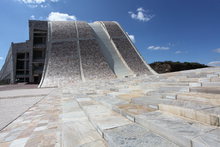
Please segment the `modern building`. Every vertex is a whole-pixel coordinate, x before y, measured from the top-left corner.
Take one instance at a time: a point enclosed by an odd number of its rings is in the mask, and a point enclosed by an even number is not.
[[[41,21],[29,20],[29,40],[21,43],[12,43],[5,61],[0,73],[0,81],[6,83],[16,83],[20,82],[39,83],[41,87],[52,87],[79,81],[86,81],[98,79],[106,79],[119,77],[136,76],[142,74],[156,74],[143,59],[128,36],[127,34],[117,22],[105,21],[99,21],[92,23],[88,23],[80,21]]]

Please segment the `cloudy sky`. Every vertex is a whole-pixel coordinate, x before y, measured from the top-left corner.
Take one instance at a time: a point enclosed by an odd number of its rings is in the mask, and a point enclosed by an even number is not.
[[[28,39],[28,19],[45,20],[80,20],[90,22],[99,20],[118,21],[129,35],[134,42],[138,49],[147,61],[149,63],[156,61],[162,61],[169,60],[182,62],[187,61],[220,66],[220,0],[0,0],[0,15],[1,21],[0,26],[1,30],[0,41],[0,67],[1,67],[7,54],[11,42],[21,42]]]

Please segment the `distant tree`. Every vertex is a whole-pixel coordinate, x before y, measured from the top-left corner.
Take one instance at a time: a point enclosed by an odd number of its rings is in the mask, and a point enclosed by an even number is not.
[[[185,70],[195,69],[200,68],[204,68],[209,66],[202,64],[194,62],[186,62],[180,63],[182,62],[165,61],[163,62],[157,61],[155,62],[150,64],[150,65],[156,72],[161,73],[173,72]]]

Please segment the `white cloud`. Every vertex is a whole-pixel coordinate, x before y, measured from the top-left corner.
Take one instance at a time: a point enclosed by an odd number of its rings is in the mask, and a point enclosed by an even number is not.
[[[220,61],[211,61],[213,62],[209,62],[208,65],[209,66],[220,66]]]
[[[4,58],[0,56],[0,61],[4,59]]]
[[[180,54],[184,52],[178,50],[178,51],[175,52],[175,54]]]
[[[148,12],[146,11],[141,7],[139,8],[135,11],[137,11],[136,15],[133,11],[132,13],[132,11],[128,12],[133,20],[134,19],[141,21],[146,22],[147,22],[151,20],[154,16],[154,15],[146,13]]]
[[[188,51],[184,51],[178,50],[174,52],[176,53],[174,54],[184,54],[188,53]]]
[[[51,12],[47,18],[47,20],[52,21],[62,21],[73,20],[77,20],[76,16],[67,14],[65,13],[55,12]]]
[[[58,0],[16,0],[27,5],[28,7],[33,8],[42,7],[40,8],[45,8],[49,6],[49,3],[54,3],[60,1]]]
[[[135,43],[135,39],[134,35],[129,35],[129,38],[133,41],[131,42]]]
[[[31,17],[30,15],[30,20],[45,20],[45,18],[41,16],[39,17],[34,16],[36,15],[32,15]]]
[[[47,1],[45,0],[19,0],[19,1],[24,3],[27,4],[38,4],[45,3]]]
[[[220,53],[220,48],[213,50],[214,52],[219,53]]]
[[[134,35],[130,35],[127,31],[127,33],[132,42],[135,43],[135,36]]]
[[[33,14],[30,18],[31,20],[35,20],[36,18]]]
[[[157,46],[150,46],[149,45],[148,50],[170,50],[170,48],[169,47]]]

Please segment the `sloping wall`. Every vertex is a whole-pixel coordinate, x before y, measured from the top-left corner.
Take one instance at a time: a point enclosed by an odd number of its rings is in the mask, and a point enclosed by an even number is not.
[[[108,32],[121,55],[123,57],[127,64],[133,72],[139,75],[144,74],[153,75],[151,74],[156,74],[151,68],[143,59],[132,42],[128,36],[117,22],[113,22],[103,21],[103,23],[105,26]]]
[[[136,75],[145,74],[151,75],[153,72],[151,68],[146,64],[130,40],[127,35],[120,26],[115,22],[100,22],[102,29],[95,30],[94,26],[86,22],[78,21],[53,21],[48,23],[48,43],[45,64],[43,75],[39,87],[54,87],[61,86],[81,81],[97,80],[104,79],[112,79],[117,77],[115,70],[109,61],[108,56],[112,56],[116,54],[110,54],[110,52],[103,52],[108,48],[103,48],[103,46],[107,46],[108,41],[103,41],[99,38],[101,33],[97,31],[103,31],[106,33],[107,39],[109,39],[113,46],[114,50],[117,54],[123,64],[122,64],[127,70],[128,75],[133,75],[134,72]]]
[[[72,21],[68,22],[59,22],[53,21],[55,22],[49,22],[49,26],[48,30],[49,30],[47,53],[46,54],[46,61],[41,82],[39,86],[42,87],[52,87],[61,86],[70,83],[76,82],[81,80],[81,77],[79,61],[79,55],[77,43],[77,34],[75,22]]]

